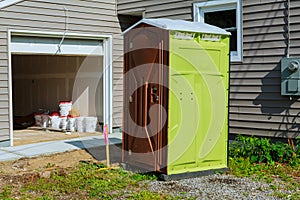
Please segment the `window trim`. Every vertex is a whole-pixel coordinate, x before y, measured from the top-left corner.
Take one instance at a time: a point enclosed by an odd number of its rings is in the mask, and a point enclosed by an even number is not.
[[[237,16],[236,17],[237,37],[237,51],[232,51],[230,52],[231,58],[231,62],[242,62],[242,43],[243,45],[242,38],[242,17],[241,0],[215,0],[211,1],[207,1],[205,2],[195,3],[193,4],[194,10],[194,21],[197,22],[204,22],[204,14],[207,12],[213,12],[225,10],[236,9]]]

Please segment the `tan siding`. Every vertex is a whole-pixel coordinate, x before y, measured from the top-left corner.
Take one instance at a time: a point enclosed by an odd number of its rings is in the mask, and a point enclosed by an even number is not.
[[[0,65],[0,73],[8,73],[8,67],[1,67]]]
[[[6,39],[1,37],[0,40],[0,45],[7,45],[7,40]]]
[[[7,108],[8,110],[9,105],[7,101],[0,101],[0,107],[3,108]],[[7,126],[6,128],[8,128]],[[7,122],[7,121],[6,120],[6,122]],[[0,125],[0,127],[1,127],[1,126]]]
[[[284,47],[285,45],[285,41],[279,40],[275,42],[273,41],[268,41],[252,42],[244,42],[243,47],[244,45],[244,51],[262,50],[263,49],[273,49],[278,47],[279,46]]]
[[[152,18],[167,17],[173,19],[179,19],[192,20],[192,3],[195,2],[200,2],[201,0],[197,1],[193,0],[186,0],[188,1],[180,0],[146,0],[143,1],[141,0],[130,1],[126,0],[118,0],[118,12],[122,14],[131,14],[129,13],[134,12],[137,10],[144,10],[145,12],[145,17],[148,18]]]
[[[290,137],[299,131],[299,127],[295,124],[299,123],[297,116],[299,115],[300,103],[294,99],[290,100],[289,97],[285,97],[281,96],[280,65],[281,58],[284,57],[287,49],[284,30],[287,28],[286,21],[284,14],[286,8],[285,1],[281,0],[273,1],[267,0],[259,1],[243,0],[243,64],[231,64],[230,85],[230,112],[229,119],[230,133],[252,134],[259,135],[285,137]],[[298,24],[298,17],[294,17],[293,13],[299,13],[299,8],[297,11],[293,8],[291,19],[291,30],[295,30],[292,34],[292,38],[296,38],[296,32],[300,29],[294,26]],[[293,41],[291,51],[295,54],[298,52],[299,48]]]
[[[6,81],[0,80],[0,87],[8,87],[8,81]]]
[[[25,25],[30,26],[37,26],[30,23],[42,22],[45,22],[46,24],[53,23],[57,23],[57,25],[64,25],[65,21],[65,17],[63,15],[57,16],[48,16],[37,14],[23,13],[19,13],[16,17],[16,13],[12,12],[1,12],[0,14],[0,18],[6,20],[13,20],[17,21],[22,20],[20,21],[24,22],[24,20],[31,20]],[[68,25],[69,26],[75,25],[92,26],[100,26],[104,27],[117,28],[118,26],[118,22],[116,21],[108,21],[100,20],[102,21],[96,20],[96,15],[95,17],[94,15],[95,19],[83,18],[82,18],[74,13],[73,16],[69,12]],[[5,25],[9,22],[9,21],[1,23]]]
[[[4,53],[8,51],[8,50],[7,46],[3,46],[5,45],[1,46],[0,47],[0,53]]]
[[[0,60],[0,67],[7,67],[8,65],[8,60]],[[1,79],[0,78],[0,80],[1,80]]]
[[[272,12],[280,10],[281,12],[285,8],[285,4],[284,6],[285,1],[284,0],[278,1],[273,1],[267,2],[261,1],[254,4],[245,4],[245,2],[248,2],[252,0],[244,0],[243,3],[243,14],[254,13],[258,13],[265,12],[269,13],[270,11]],[[246,17],[245,19],[247,19]]]
[[[9,112],[7,108],[0,108],[0,111],[1,115],[7,115]],[[0,95],[0,101],[3,99],[5,98],[1,98],[6,95]],[[1,126],[0,128],[1,130]],[[7,96],[6,97],[7,99]]]
[[[5,141],[9,140],[9,135],[8,137],[9,133],[9,129],[2,129],[4,130],[0,129],[0,141]]]
[[[64,27],[66,26],[62,23],[58,23],[54,21],[56,20],[50,21],[51,22],[37,20],[35,19],[27,23],[23,23],[25,22],[20,18],[21,19],[14,19],[2,18],[0,17],[1,24],[4,26],[9,26],[14,23],[14,29],[18,28],[21,29],[25,29],[27,30],[33,28],[31,27],[35,27],[35,30],[39,30],[44,29],[50,31],[64,31]],[[98,33],[97,29],[92,29],[92,27],[99,27],[103,28],[101,31],[102,34],[110,34],[113,32],[117,32],[118,28],[117,27],[113,27],[106,25],[101,26],[101,23],[97,25],[93,22],[94,23],[90,25],[80,24],[81,19],[78,22],[74,23],[69,22],[68,28],[69,32],[72,31],[77,31],[79,30],[84,32],[93,33],[97,32]],[[119,24],[114,24],[117,25]]]
[[[6,53],[1,53],[0,55],[0,59],[3,60],[7,60],[8,58],[8,54]]]
[[[294,138],[298,136],[297,132],[288,132],[278,131],[278,132],[275,130],[271,132],[270,133],[269,129],[258,129],[254,127],[251,129],[247,128],[243,129],[243,128],[238,127],[233,129],[232,129],[231,133],[234,134],[240,134],[242,133],[248,135],[254,135],[268,137],[281,137],[288,138],[286,137],[293,138]]]

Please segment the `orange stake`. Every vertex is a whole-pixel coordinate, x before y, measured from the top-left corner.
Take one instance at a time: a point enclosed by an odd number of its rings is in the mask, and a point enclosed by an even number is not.
[[[104,129],[104,137],[106,148],[106,154],[107,164],[107,168],[110,168],[110,161],[109,146],[108,131],[108,126],[109,125],[105,124]]]

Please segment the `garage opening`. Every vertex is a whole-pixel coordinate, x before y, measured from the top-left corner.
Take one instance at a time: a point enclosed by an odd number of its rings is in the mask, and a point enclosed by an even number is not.
[[[11,64],[13,119],[13,127],[14,145],[18,145],[87,136],[101,133],[104,119],[104,76],[104,69],[105,57],[103,53],[103,45],[102,41],[96,40],[86,40],[73,38],[67,39],[59,46],[60,42],[60,38],[55,38],[19,36],[14,36],[11,40]],[[92,131],[84,128],[79,130],[76,123],[73,119],[72,130],[70,121],[73,117],[79,120],[85,120],[82,125],[92,127]],[[61,116],[61,105],[67,102],[71,104],[70,110],[68,116]],[[59,127],[53,128],[54,120],[50,120],[52,115],[60,119]]]

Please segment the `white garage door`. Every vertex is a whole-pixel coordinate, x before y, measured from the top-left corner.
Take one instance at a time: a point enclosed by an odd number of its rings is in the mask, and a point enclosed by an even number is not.
[[[62,38],[37,37],[27,36],[12,36],[11,40],[10,51],[14,53],[25,53],[23,52],[30,53],[48,54],[69,55],[104,55],[103,46],[103,40],[95,40],[75,38],[66,38],[62,40]]]

